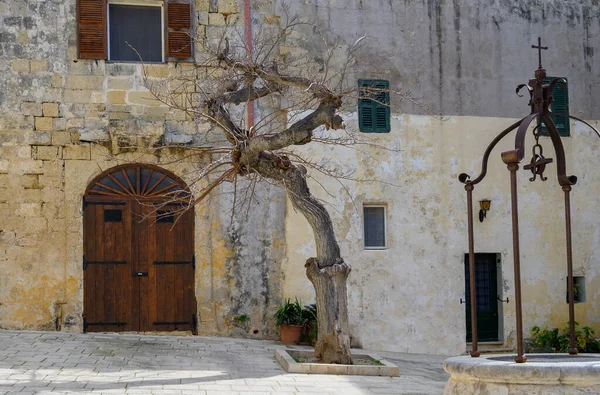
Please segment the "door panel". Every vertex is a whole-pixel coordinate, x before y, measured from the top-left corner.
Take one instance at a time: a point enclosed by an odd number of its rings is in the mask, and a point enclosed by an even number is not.
[[[128,331],[135,330],[135,324],[131,318],[132,307],[131,254],[131,244],[122,241],[131,239],[131,206],[123,202],[95,202],[85,204],[84,255],[84,294],[85,330],[92,331]]]
[[[141,278],[140,289],[140,331],[154,331],[195,330],[194,316],[195,312],[193,249],[193,213],[190,209],[180,213],[181,206],[168,206],[158,209],[146,206],[140,206],[139,211],[143,219],[138,222],[138,263],[140,270],[147,272],[149,276]]]
[[[475,255],[475,271],[476,287],[477,309],[477,327],[478,341],[498,341],[498,329],[499,323],[498,302],[496,254],[488,254],[480,253]],[[472,340],[469,271],[469,265],[468,254],[465,254],[465,278],[466,312],[467,342]]]
[[[136,202],[134,205],[134,238],[132,247],[135,252],[134,260],[136,273],[142,273],[142,276],[134,276],[134,285],[137,297],[136,306],[139,327],[139,331],[153,331],[152,327],[148,325],[150,315],[149,311],[152,307],[152,303],[151,290],[149,286],[153,274],[150,269],[148,263],[152,259],[156,247],[155,242],[155,228],[154,224],[155,218],[152,214],[152,207],[146,204],[140,204]]]
[[[193,209],[182,211],[182,206],[168,205],[157,209],[151,202],[128,199],[123,202],[112,201],[102,202],[95,198],[84,204],[84,331],[153,331],[196,330],[195,319],[196,311],[194,285]]]
[[[151,271],[155,277],[150,279],[155,291],[155,308],[150,318],[150,323],[155,330],[195,330],[194,319],[195,311],[193,291],[194,287],[194,262],[192,236],[193,222],[192,211],[178,212],[176,206],[167,206],[166,210],[156,210],[155,234],[156,240],[156,247],[154,259],[149,263],[152,267]]]

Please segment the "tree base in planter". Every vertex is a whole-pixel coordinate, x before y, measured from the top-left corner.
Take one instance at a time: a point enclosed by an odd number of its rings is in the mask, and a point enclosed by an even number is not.
[[[284,344],[295,345],[299,344],[301,339],[304,326],[300,325],[289,325],[283,324],[280,326],[281,342]]]
[[[314,351],[302,350],[287,350],[284,348],[276,348],[275,353],[275,358],[288,373],[319,374],[348,375],[377,376],[384,376],[395,377],[399,376],[399,368],[392,363],[374,354],[360,353],[355,353],[351,355],[358,363],[350,365],[346,364],[329,364],[314,362],[303,362],[306,360],[311,360],[314,356]],[[368,363],[361,364],[362,360]]]

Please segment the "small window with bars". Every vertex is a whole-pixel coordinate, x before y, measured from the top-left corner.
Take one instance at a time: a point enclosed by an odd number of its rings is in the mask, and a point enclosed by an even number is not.
[[[560,114],[569,115],[568,87],[566,77],[561,79],[565,81],[560,81],[556,83],[552,91],[553,102],[552,100],[550,111],[555,114]],[[555,125],[559,135],[563,137],[567,137],[570,136],[570,119],[564,116],[550,115],[551,119]],[[547,137],[549,134],[545,124],[540,120],[538,120],[540,128],[540,134]],[[557,77],[548,77],[544,79],[544,83],[548,84]]]
[[[364,245],[365,249],[386,249],[386,207],[379,205],[366,205],[363,207],[364,213]]]
[[[574,303],[583,303],[586,301],[586,297],[585,276],[573,276],[574,290]],[[566,279],[566,289],[567,289],[565,301],[569,304],[568,285],[568,276]]]
[[[390,120],[390,105],[389,82],[384,80],[359,80],[359,98],[358,102],[359,120],[359,131],[367,133],[389,133],[391,129]]]

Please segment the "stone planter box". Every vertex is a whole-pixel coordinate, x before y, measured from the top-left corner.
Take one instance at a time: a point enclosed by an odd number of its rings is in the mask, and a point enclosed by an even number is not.
[[[283,348],[275,348],[275,358],[288,373],[319,374],[346,375],[383,376],[395,377],[399,376],[399,368],[392,363],[383,359],[375,354],[359,353],[353,353],[352,357],[366,358],[375,361],[380,361],[381,365],[348,365],[334,364],[312,363],[297,363],[293,357],[302,359],[314,357],[314,351],[295,350],[291,350]]]

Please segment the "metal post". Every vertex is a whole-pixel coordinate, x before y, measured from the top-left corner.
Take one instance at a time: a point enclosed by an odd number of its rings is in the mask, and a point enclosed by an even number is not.
[[[516,319],[517,345],[517,355],[515,358],[515,362],[520,363],[526,362],[527,358],[524,356],[523,345],[522,312],[520,265],[519,227],[518,214],[517,181],[516,173],[519,168],[518,163],[509,163],[507,167],[510,172],[511,190],[512,221],[513,231],[513,247],[514,265],[515,297]]]
[[[244,0],[245,33],[247,54],[249,62],[252,62],[253,54],[253,41],[252,18],[252,0]],[[247,128],[249,129],[254,126],[255,120],[255,108],[254,101],[249,101],[247,104],[247,121],[248,125]]]
[[[575,325],[574,302],[574,286],[573,273],[572,250],[570,203],[570,196],[571,186],[567,185],[562,188],[565,194],[565,210],[566,232],[567,255],[568,285],[569,318],[570,336],[570,342],[569,355],[577,355],[578,351],[575,340]]]
[[[472,350],[470,353],[471,357],[479,357],[480,353],[478,350],[477,323],[476,291],[475,270],[474,245],[473,214],[473,205],[472,192],[474,188],[473,184],[468,184],[464,186],[467,193],[468,221],[468,233],[469,255],[469,271],[470,303],[471,317],[472,339]]]

